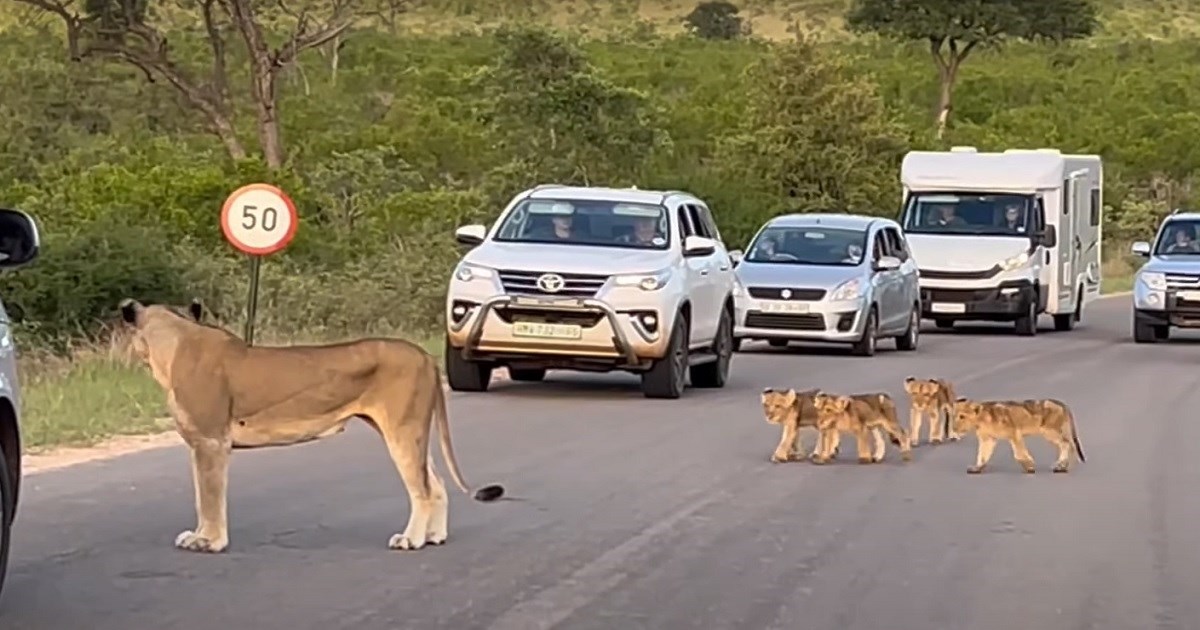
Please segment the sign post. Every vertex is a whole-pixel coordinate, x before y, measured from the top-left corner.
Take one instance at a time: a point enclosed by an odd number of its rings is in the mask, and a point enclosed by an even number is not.
[[[225,238],[234,247],[249,256],[250,278],[244,338],[247,345],[253,345],[261,264],[262,257],[282,251],[294,237],[298,223],[298,216],[294,203],[280,188],[264,183],[252,183],[237,189],[226,200],[221,210],[220,223]]]

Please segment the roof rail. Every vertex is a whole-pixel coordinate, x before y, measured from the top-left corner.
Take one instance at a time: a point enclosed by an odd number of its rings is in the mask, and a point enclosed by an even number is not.
[[[1181,212],[1181,210],[1180,208],[1176,208],[1172,210],[1170,214],[1173,215],[1175,215]]]
[[[534,186],[531,190],[535,191],[550,188],[556,188],[565,187],[564,185],[556,183],[542,183]]]

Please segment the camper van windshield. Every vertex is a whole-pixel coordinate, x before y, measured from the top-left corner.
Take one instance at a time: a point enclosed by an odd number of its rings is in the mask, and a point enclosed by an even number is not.
[[[943,193],[918,193],[910,194],[906,205],[903,225],[905,232],[917,234],[949,234],[972,235],[1027,236],[1030,230],[1030,219],[1031,197],[1027,195],[1009,194]]]
[[[1200,221],[1175,219],[1169,222],[1162,231],[1155,248],[1155,255],[1178,255],[1183,254],[1200,255]]]

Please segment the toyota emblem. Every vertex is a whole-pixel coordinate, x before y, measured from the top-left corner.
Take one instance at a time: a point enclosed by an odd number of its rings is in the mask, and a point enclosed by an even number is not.
[[[562,276],[554,273],[546,273],[537,278],[536,283],[539,289],[546,293],[556,293],[563,289],[565,282]]]
[[[790,289],[783,289],[780,294],[783,299],[789,299],[792,295],[792,293]]]

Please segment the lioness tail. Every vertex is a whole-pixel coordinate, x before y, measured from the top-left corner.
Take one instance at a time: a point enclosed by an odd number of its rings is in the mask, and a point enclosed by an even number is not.
[[[1063,403],[1059,403],[1061,407],[1062,407],[1068,418],[1073,443],[1077,454],[1081,462],[1087,462],[1079,440],[1073,413],[1069,407]]]
[[[435,420],[444,459],[457,486],[466,494],[470,494],[470,490],[464,481],[455,456],[451,441],[448,420],[448,415],[441,373],[434,367],[436,378],[435,397]],[[486,502],[493,501],[502,497],[505,489],[500,485],[496,484],[482,487],[475,492],[474,497],[477,501]]]

